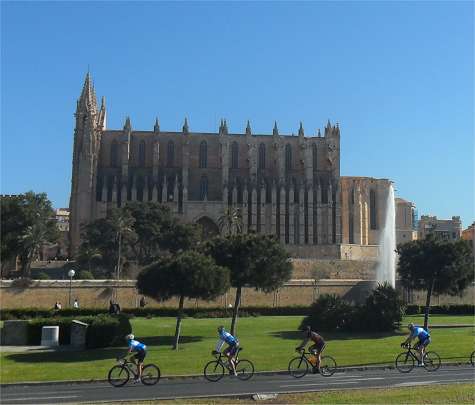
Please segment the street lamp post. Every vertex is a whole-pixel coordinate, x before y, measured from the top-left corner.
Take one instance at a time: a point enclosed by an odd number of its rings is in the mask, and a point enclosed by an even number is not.
[[[69,307],[73,306],[72,305],[71,303],[72,297],[72,278],[74,277],[75,273],[75,272],[72,268],[70,271],[69,269],[68,275],[70,279],[69,296]]]

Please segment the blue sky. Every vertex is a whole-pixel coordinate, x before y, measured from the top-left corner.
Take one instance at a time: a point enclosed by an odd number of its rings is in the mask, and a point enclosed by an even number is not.
[[[420,214],[432,214],[445,218],[460,214],[465,227],[474,220],[474,7],[472,2],[353,2],[177,2],[173,3],[159,2],[1,2],[1,193],[19,193],[27,190],[46,191],[56,207],[67,206],[69,200],[75,103],[89,65],[98,96],[106,96],[109,128],[122,128],[126,115],[131,115],[132,127],[150,130],[157,114],[163,130],[179,130],[186,115],[192,131],[217,131],[220,118],[226,118],[232,132],[244,131],[246,120],[251,120],[253,132],[271,133],[274,119],[283,133],[297,133],[299,121],[303,121],[306,133],[312,134],[329,120],[339,122],[341,129],[341,175],[368,176],[393,179],[398,196],[415,202]]]

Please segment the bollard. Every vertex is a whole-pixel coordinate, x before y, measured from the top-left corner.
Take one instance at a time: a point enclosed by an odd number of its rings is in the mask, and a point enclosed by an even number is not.
[[[59,326],[43,326],[42,329],[41,346],[59,346]]]

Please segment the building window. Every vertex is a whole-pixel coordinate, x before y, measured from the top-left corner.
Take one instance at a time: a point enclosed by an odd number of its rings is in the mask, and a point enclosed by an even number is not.
[[[199,155],[199,167],[202,168],[207,168],[207,145],[206,141],[202,141],[200,144]]]
[[[292,151],[290,143],[285,146],[285,166],[286,172],[290,172],[290,171],[292,168]]]
[[[119,165],[119,146],[117,142],[115,141],[113,141],[111,147],[111,167],[118,167]]]
[[[140,167],[144,167],[145,165],[145,147],[146,145],[144,140],[142,140],[139,145],[139,150],[138,163]]]
[[[167,145],[167,167],[173,167],[174,165],[174,143],[173,141],[169,141]]]
[[[314,170],[317,169],[318,162],[317,155],[317,147],[315,143],[313,144],[312,145],[312,154],[313,168]]]
[[[370,229],[374,230],[377,229],[377,214],[376,197],[376,193],[373,189],[370,192]]]
[[[238,159],[239,147],[237,142],[233,142],[231,146],[231,168],[234,169],[238,169]]]
[[[200,200],[203,201],[207,199],[208,193],[208,180],[207,176],[203,176],[201,177],[200,186]]]
[[[258,169],[260,170],[264,170],[266,167],[266,148],[264,143],[261,143],[259,146],[258,165]]]

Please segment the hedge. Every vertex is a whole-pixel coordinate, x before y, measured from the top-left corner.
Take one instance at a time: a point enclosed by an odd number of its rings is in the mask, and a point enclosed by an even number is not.
[[[78,308],[80,309],[69,308],[63,309],[58,312],[51,309],[37,308],[23,308],[19,309],[0,309],[0,320],[23,319],[48,318],[49,319],[60,316],[67,317],[96,316],[102,314],[108,314],[108,308]],[[310,314],[310,306],[261,307],[256,306],[240,307],[240,317],[251,316],[287,316],[291,315],[304,316]],[[161,316],[172,317],[176,316],[177,311],[177,307],[162,307],[154,308],[150,307],[148,308],[125,308],[121,310],[123,314],[140,317],[146,317]],[[185,316],[197,318],[218,318],[231,316],[232,310],[219,307],[211,308],[184,308]],[[431,306],[431,314],[447,314],[460,315],[464,314],[475,315],[475,305],[464,304],[466,305],[453,305]],[[424,314],[424,306],[414,305],[407,305],[405,311],[405,315]]]
[[[117,315],[101,314],[94,316],[64,317],[60,316],[49,318],[38,318],[30,321],[28,327],[28,344],[33,345],[39,345],[41,342],[41,332],[43,326],[59,326],[59,341],[60,345],[66,345],[70,343],[70,334],[72,321],[77,320],[88,324],[86,339],[86,348],[97,348],[123,344],[123,338],[132,331],[128,315]]]
[[[69,308],[58,311],[46,309],[34,308],[23,308],[21,309],[4,309],[0,310],[0,320],[21,319],[47,318],[77,316],[95,316],[108,313],[108,309],[104,308],[78,308],[80,309]],[[307,315],[310,307],[306,306],[289,306],[285,307],[240,307],[240,317],[248,316]],[[151,308],[123,308],[121,312],[128,315],[140,317],[146,317],[159,316],[174,317],[177,313],[177,307],[165,307]],[[232,313],[232,309],[218,308],[184,308],[185,316],[199,318],[208,318],[229,317]]]

